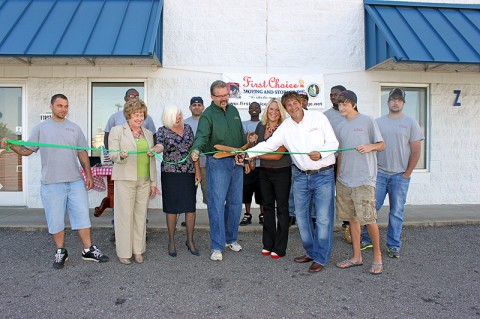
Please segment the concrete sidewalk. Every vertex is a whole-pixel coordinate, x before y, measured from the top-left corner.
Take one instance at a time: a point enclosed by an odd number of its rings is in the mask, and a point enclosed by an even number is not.
[[[416,227],[461,225],[472,224],[480,224],[480,205],[421,205],[417,206],[405,206],[404,226]],[[0,228],[7,228],[23,230],[33,230],[46,229],[46,223],[43,209],[38,209],[19,207],[0,207]],[[149,209],[148,218],[148,229],[166,229],[165,217],[163,212],[159,209]],[[100,217],[94,217],[91,209],[91,220],[93,228],[108,228],[112,227],[112,214],[111,209],[107,209]],[[258,222],[259,209],[252,209],[253,219],[251,225],[239,227],[239,232],[262,232],[262,227]],[[197,210],[196,230],[201,230],[208,231],[209,227],[207,211],[205,209]],[[379,214],[379,218],[378,222],[380,227],[386,227],[388,220],[388,207],[383,207]],[[342,223],[335,221],[335,229],[339,229]],[[180,215],[178,226],[180,228],[180,223],[184,217]]]

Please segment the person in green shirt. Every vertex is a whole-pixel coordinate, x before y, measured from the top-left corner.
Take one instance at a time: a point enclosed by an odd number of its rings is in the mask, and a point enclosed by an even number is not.
[[[210,154],[206,155],[206,175],[208,211],[210,227],[211,251],[210,260],[223,260],[222,250],[227,247],[234,251],[239,251],[243,248],[237,242],[239,222],[242,208],[243,168],[235,164],[233,157],[219,159],[215,158]],[[217,80],[210,87],[212,102],[205,110],[200,118],[191,155],[193,160],[197,162],[200,152],[207,153],[215,151],[214,145],[219,144],[239,148],[246,144],[246,137],[244,133],[241,119],[238,111],[233,105],[228,103],[230,97],[228,88],[225,82]]]

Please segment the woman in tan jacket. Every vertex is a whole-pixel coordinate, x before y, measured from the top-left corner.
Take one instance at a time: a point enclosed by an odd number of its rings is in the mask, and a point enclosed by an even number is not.
[[[146,248],[146,221],[149,196],[154,196],[156,189],[156,167],[154,154],[150,152],[154,146],[153,133],[141,125],[147,116],[147,108],[144,102],[138,99],[134,99],[125,103],[124,114],[127,120],[125,124],[113,127],[109,135],[109,149],[114,150],[121,150],[121,152],[110,152],[110,156],[114,164],[111,179],[115,181],[114,190],[114,205],[115,209],[114,220],[116,243],[116,251],[120,262],[124,264],[130,264],[132,255],[137,263],[143,263],[143,254]],[[130,151],[139,152],[134,154],[129,154]],[[162,152],[157,147],[156,152]]]

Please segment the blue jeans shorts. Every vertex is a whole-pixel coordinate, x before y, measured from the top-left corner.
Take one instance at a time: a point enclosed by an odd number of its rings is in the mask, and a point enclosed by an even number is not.
[[[55,234],[65,229],[65,213],[68,212],[71,228],[74,230],[89,228],[91,227],[88,202],[88,196],[85,185],[84,180],[76,180],[78,181],[49,184],[41,184],[41,197],[45,212],[49,234]]]

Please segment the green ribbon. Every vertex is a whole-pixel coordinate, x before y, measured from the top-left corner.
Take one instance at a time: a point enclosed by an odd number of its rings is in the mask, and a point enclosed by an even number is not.
[[[8,144],[25,146],[44,147],[67,149],[98,151],[103,152],[103,151],[112,152],[125,152],[121,150],[107,150],[103,147],[99,148],[82,147],[78,146],[73,146],[54,144],[32,142],[17,140],[7,140],[7,146],[6,150],[9,152],[10,148]],[[162,156],[155,152],[151,151],[128,151],[127,154],[143,154],[149,152],[153,153],[156,158],[162,161],[167,164],[172,164],[170,165],[179,164],[185,162],[188,158],[193,150],[190,150],[186,157],[177,162],[173,162],[165,161]],[[311,152],[276,152],[256,151],[240,150],[236,150],[229,153],[234,154],[241,153],[245,152],[267,154],[286,154],[290,155],[294,154],[307,155]],[[340,152],[352,150],[355,150],[355,148],[340,148],[333,150],[323,150],[317,152]],[[201,153],[198,155],[208,155],[218,153],[223,151],[214,151]]]

